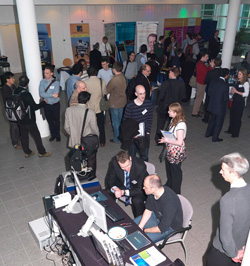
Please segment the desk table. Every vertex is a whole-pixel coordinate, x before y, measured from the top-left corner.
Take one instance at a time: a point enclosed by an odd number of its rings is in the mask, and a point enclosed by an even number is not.
[[[102,265],[108,265],[108,264],[95,248],[93,243],[90,237],[82,237],[77,235],[82,226],[86,221],[88,217],[84,212],[77,214],[69,214],[61,210],[64,208],[53,209],[53,207],[50,211],[53,218],[54,218],[66,240],[68,246],[71,247],[81,265],[91,266]],[[118,204],[113,200],[111,198],[105,190],[100,190],[108,199],[107,203],[115,209],[119,213],[124,217],[124,220],[113,222],[107,217],[107,225],[109,229],[114,226],[118,226],[122,223],[132,223],[132,226],[126,228],[129,234],[139,230],[147,237],[145,233],[142,231],[140,229]],[[150,240],[151,244],[141,249],[136,250],[130,245],[126,239],[125,239],[120,242],[130,248],[126,250],[123,255],[124,263],[127,262],[131,264],[129,257],[138,253],[150,247],[156,245]],[[160,266],[168,266],[172,263],[170,259],[164,254],[167,260],[160,264]],[[85,190],[90,194],[96,192],[97,192],[97,188],[89,188]]]

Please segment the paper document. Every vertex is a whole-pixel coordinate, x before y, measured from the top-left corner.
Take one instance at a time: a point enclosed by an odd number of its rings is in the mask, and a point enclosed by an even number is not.
[[[163,136],[164,137],[170,139],[176,140],[176,139],[173,133],[169,132],[170,131],[165,131],[161,130],[161,132]]]

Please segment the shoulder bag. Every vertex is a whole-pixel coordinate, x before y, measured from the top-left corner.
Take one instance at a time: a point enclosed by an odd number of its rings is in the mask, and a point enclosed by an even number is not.
[[[162,162],[165,155],[166,160],[171,163],[178,164],[184,161],[186,157],[186,148],[185,144],[181,145],[177,145],[168,143],[166,144],[166,148],[164,147],[162,152],[160,155],[160,161]],[[172,133],[174,133],[176,126],[175,127]]]
[[[99,137],[97,135],[93,134],[88,134],[87,136],[83,137],[84,127],[85,127],[86,119],[88,111],[88,109],[86,109],[84,117],[82,129],[81,134],[81,144],[84,148],[84,149],[88,156],[89,155],[96,153],[99,147]]]
[[[101,111],[105,111],[109,110],[110,106],[109,104],[109,100],[107,99],[107,95],[103,95],[102,86],[102,79],[100,79],[101,89],[101,96],[100,105],[100,109]]]

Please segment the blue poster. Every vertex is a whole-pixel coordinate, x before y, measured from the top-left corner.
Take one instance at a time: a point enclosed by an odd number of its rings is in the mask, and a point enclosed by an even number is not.
[[[52,50],[51,43],[51,39],[50,24],[37,24],[38,34],[40,50],[41,61],[42,63],[46,63],[53,64]]]
[[[136,22],[120,22],[116,23],[116,41],[120,43],[123,41],[125,46],[126,52],[128,53],[132,51],[134,51],[135,36]]]

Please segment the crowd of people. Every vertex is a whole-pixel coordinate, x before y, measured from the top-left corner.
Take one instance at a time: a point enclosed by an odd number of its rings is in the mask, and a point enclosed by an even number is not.
[[[182,211],[180,201],[177,195],[181,193],[182,174],[181,165],[186,157],[185,139],[187,134],[187,126],[182,103],[190,101],[192,87],[189,83],[192,76],[196,77],[196,95],[191,116],[196,117],[202,117],[202,105],[205,113],[202,121],[209,124],[204,134],[206,138],[212,137],[212,142],[220,142],[224,140],[219,137],[222,128],[229,101],[229,90],[232,97],[232,105],[230,109],[230,121],[227,133],[232,134],[232,138],[239,137],[242,115],[249,92],[249,84],[246,69],[240,69],[230,92],[227,80],[229,76],[229,69],[221,68],[222,63],[221,59],[217,57],[220,50],[220,41],[217,30],[209,41],[209,49],[204,49],[204,41],[201,34],[187,33],[182,45],[177,43],[174,34],[171,30],[168,37],[160,36],[157,43],[155,33],[148,36],[149,51],[146,44],[141,45],[139,53],[129,52],[128,59],[124,63],[114,62],[111,69],[110,65],[111,47],[105,35],[101,44],[97,43],[93,45],[93,49],[90,53],[90,64],[88,69],[85,59],[81,59],[72,66],[72,74],[66,82],[67,104],[64,128],[69,136],[69,147],[73,149],[76,144],[80,144],[81,138],[93,134],[99,137],[100,147],[105,147],[106,143],[105,126],[110,118],[113,129],[113,137],[110,145],[121,144],[122,151],[112,158],[109,164],[105,182],[106,189],[113,199],[125,197],[126,206],[132,202],[132,208],[136,223],[145,231],[152,240],[156,242],[162,239],[168,234],[182,225]],[[40,104],[36,103],[27,89],[29,81],[28,77],[24,75],[19,78],[19,88],[14,87],[14,74],[10,72],[5,73],[5,83],[2,89],[4,104],[12,95],[19,94],[27,111],[24,118],[17,122],[10,122],[10,133],[12,144],[15,149],[23,149],[25,158],[31,157],[35,152],[29,148],[29,134],[34,138],[37,148],[39,157],[52,156],[45,150],[35,119],[35,111],[42,108],[49,125],[50,135],[49,141],[61,142],[60,127],[60,88],[59,83],[54,77],[54,70],[52,66],[46,66],[44,70],[44,77],[39,86]],[[153,109],[154,102],[157,106],[157,125],[154,139],[157,145],[162,145],[167,177],[167,183],[163,187],[160,176],[155,175],[148,175],[144,161],[149,161],[150,136],[152,131]],[[242,249],[243,236],[235,248],[228,253],[220,236],[216,236],[213,248],[229,257],[233,258],[238,251]],[[232,183],[226,179],[225,168],[230,168],[235,174],[237,178],[241,180],[243,174],[231,165],[230,160],[237,160],[233,157],[223,157],[221,173],[225,180]],[[168,67],[168,78],[160,86],[158,96],[156,100],[154,90],[157,85],[157,75],[163,67]],[[87,159],[88,166],[92,168],[95,177],[97,167],[96,156],[97,150],[89,152]],[[105,111],[101,109],[100,102],[104,97],[108,98],[109,106]],[[167,129],[167,135],[162,135],[163,129]],[[202,104],[206,92],[206,102]],[[211,261],[215,259],[217,255],[213,255]],[[221,226],[227,223],[223,220]],[[239,216],[235,210],[235,217]]]

